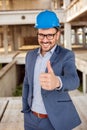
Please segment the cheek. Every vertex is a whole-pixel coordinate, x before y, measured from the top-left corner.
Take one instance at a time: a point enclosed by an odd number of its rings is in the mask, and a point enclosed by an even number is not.
[[[60,34],[61,33],[58,33],[56,39],[57,40],[59,40]]]
[[[41,43],[41,40],[38,39],[38,43]]]
[[[56,44],[56,40],[55,38],[52,42],[52,45]]]

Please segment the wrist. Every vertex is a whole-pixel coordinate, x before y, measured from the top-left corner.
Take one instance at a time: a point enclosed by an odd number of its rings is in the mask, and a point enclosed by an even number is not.
[[[59,88],[60,86],[60,79],[59,81],[58,76],[56,76],[56,86],[54,87]]]

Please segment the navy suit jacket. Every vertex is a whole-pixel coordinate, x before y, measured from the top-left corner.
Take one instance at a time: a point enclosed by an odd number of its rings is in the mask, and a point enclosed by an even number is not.
[[[54,71],[55,75],[60,76],[61,79],[63,84],[62,88],[59,90],[53,90],[51,91],[45,90],[41,88],[41,92],[44,104],[50,121],[55,129],[56,130],[70,130],[77,126],[81,123],[79,116],[71,99],[68,93],[68,91],[76,89],[79,85],[79,80],[76,69],[75,62],[75,58],[73,52],[69,50],[57,45],[57,46],[53,54],[50,59],[51,65]],[[32,102],[33,96],[33,83],[34,73],[35,61],[36,63],[38,49],[35,49],[35,50],[28,52],[26,56],[25,73],[25,75],[23,85],[23,92],[22,96],[23,102],[23,112],[25,113],[30,111],[31,109]],[[47,68],[46,71],[47,73]]]

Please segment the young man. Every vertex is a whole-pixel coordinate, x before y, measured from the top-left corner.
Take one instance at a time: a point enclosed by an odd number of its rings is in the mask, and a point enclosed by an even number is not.
[[[69,90],[73,90],[77,88],[79,85],[79,80],[76,69],[75,64],[75,60],[73,52],[58,45],[57,44],[58,38],[59,40],[60,32],[59,30],[60,26],[59,20],[58,18],[54,12],[47,10],[44,11],[39,13],[36,19],[36,23],[35,26],[37,29],[38,42],[40,46],[40,48],[39,48],[27,53],[26,59],[25,70],[25,75],[23,85],[23,92],[22,96],[23,100],[24,123],[25,130],[70,130],[74,128],[80,124],[81,122],[77,112],[68,93]]]

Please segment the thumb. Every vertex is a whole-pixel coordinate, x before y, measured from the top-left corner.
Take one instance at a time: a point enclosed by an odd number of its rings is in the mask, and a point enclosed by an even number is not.
[[[50,63],[50,61],[48,61],[47,64],[48,73],[54,73]]]

